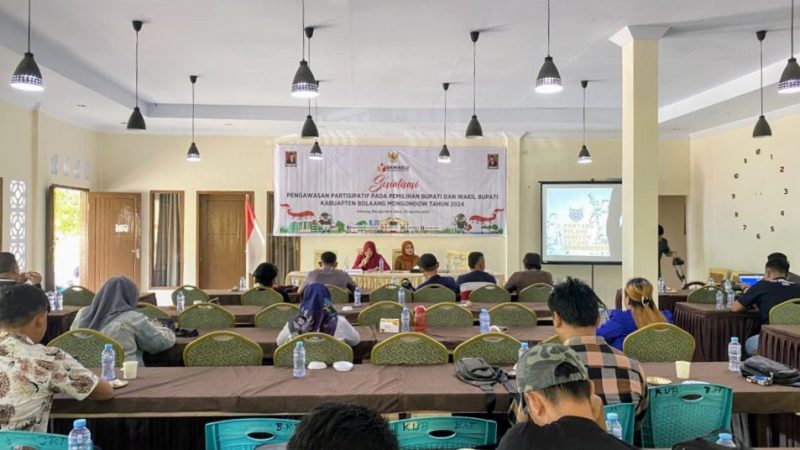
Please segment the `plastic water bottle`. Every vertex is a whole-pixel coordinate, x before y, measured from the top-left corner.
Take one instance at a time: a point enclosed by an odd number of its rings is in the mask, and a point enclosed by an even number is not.
[[[724,297],[725,295],[722,290],[717,290],[716,295],[716,310],[724,310],[725,306],[725,302]]]
[[[722,285],[723,287],[726,291],[732,289],[732,282],[727,278],[726,277],[723,281]]]
[[[349,258],[345,257],[344,262],[344,269],[347,270],[351,269],[351,268],[349,264]]]
[[[378,271],[381,272],[385,271],[384,270],[384,259],[382,258],[380,258],[379,261]]]
[[[736,444],[733,440],[732,434],[728,433],[718,433],[718,439],[716,442],[717,445],[724,447],[732,448],[736,448]]]
[[[306,373],[306,351],[304,345],[302,341],[298,341],[295,346],[293,353],[293,378],[301,378],[305,377]]]
[[[62,291],[58,290],[56,296],[56,310],[59,311],[63,310],[63,295]]]
[[[93,445],[91,437],[91,432],[86,427],[86,419],[78,419],[74,421],[74,427],[70,432],[68,436],[68,450],[93,450]]]
[[[623,432],[622,427],[618,419],[618,414],[612,412],[607,414],[606,419],[606,428],[608,433],[621,440],[623,439]]]
[[[529,347],[528,343],[523,341],[520,346],[520,348],[518,354],[518,361],[520,361],[525,353],[528,351]]]
[[[247,288],[247,280],[245,276],[241,276],[239,282],[239,290],[241,291],[245,291]]]
[[[360,287],[356,287],[354,291],[354,306],[356,307],[360,307],[362,303],[361,302],[362,292]]]
[[[410,312],[405,305],[401,313],[400,324],[400,332],[410,332]]]
[[[598,308],[598,312],[600,317],[601,322],[601,326],[608,322],[609,318],[609,316],[607,310],[604,305],[600,305]]]
[[[396,275],[392,275],[390,283],[393,285],[397,285],[398,280]]]
[[[666,283],[664,277],[659,277],[658,282],[658,292],[663,294],[666,290]]]
[[[731,339],[728,347],[729,365],[729,370],[733,372],[740,372],[740,366],[741,356],[742,352],[738,337],[731,337]]]
[[[735,298],[735,293],[730,284],[727,290],[726,289],[727,305],[727,309],[732,309],[734,300]]]
[[[479,315],[479,327],[480,333],[488,333],[491,325],[491,321],[489,312],[486,308],[482,308]]]
[[[177,308],[177,312],[180,313],[184,311],[185,309],[185,295],[181,290],[176,296]]]
[[[108,381],[114,380],[116,377],[115,371],[116,355],[115,351],[112,344],[105,344],[104,348],[101,354],[102,378]]]
[[[405,295],[406,293],[404,288],[402,287],[401,286],[398,290],[398,295],[397,293],[398,299],[398,303],[401,305],[405,306],[406,302],[405,299]]]

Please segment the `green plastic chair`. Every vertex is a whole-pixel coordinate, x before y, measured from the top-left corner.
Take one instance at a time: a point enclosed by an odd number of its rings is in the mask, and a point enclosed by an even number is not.
[[[348,290],[339,286],[330,284],[324,285],[327,287],[330,294],[332,304],[344,304],[349,303],[350,296]]]
[[[276,329],[282,329],[293,315],[299,314],[300,310],[299,306],[294,304],[280,303],[268,306],[257,313],[254,318],[254,325],[259,328]]]
[[[205,434],[206,450],[253,450],[261,446],[284,443],[289,441],[293,435],[299,422],[299,420],[263,418],[250,418],[246,419],[233,419],[205,424]]]
[[[382,301],[374,304],[370,301],[370,305],[359,313],[357,321],[358,325],[373,325],[377,326],[380,322],[380,319],[385,318],[399,319],[402,311],[403,307],[394,301]]]
[[[494,285],[487,285],[470,292],[469,296],[469,300],[474,303],[502,303],[511,301],[511,294],[502,287]]]
[[[345,343],[325,333],[314,332],[300,335],[283,344],[276,349],[273,355],[273,360],[276,367],[293,367],[293,352],[297,341],[302,341],[306,351],[306,362],[319,361],[324,362],[330,366],[337,361],[347,361],[352,362],[354,357],[352,348]]]
[[[776,325],[800,325],[800,299],[789,299],[772,308],[769,313],[769,324]]]
[[[272,288],[268,288],[256,287],[258,288],[253,288],[243,293],[241,297],[241,304],[244,305],[263,306],[267,306],[278,303],[283,303],[283,296]]]
[[[497,442],[497,425],[495,421],[468,417],[449,416],[447,417],[425,417],[390,421],[388,425],[390,430],[394,432],[398,439],[400,450],[429,449],[454,449],[493,445]]]
[[[426,320],[427,326],[436,327],[469,327],[473,326],[474,318],[471,311],[455,303],[438,303],[428,308],[426,312]]]
[[[608,413],[616,413],[623,432],[623,441],[630,445],[634,445],[635,413],[635,405],[632,403],[619,403],[615,404],[609,404],[604,406],[604,416],[607,417]]]
[[[506,334],[502,333],[491,332],[477,335],[471,338],[457,346],[453,353],[453,361],[455,362],[466,357],[479,357],[484,359],[487,363],[495,365],[512,365],[517,362],[521,343],[520,341]]]
[[[716,304],[716,294],[718,291],[724,293],[722,294],[726,296],[725,292],[721,287],[717,286],[708,286],[708,285],[691,292],[687,297],[687,303],[695,303]]]
[[[397,334],[376,344],[372,349],[370,359],[373,364],[380,365],[428,365],[447,364],[449,359],[449,352],[444,345],[424,334],[413,332],[406,332]]]
[[[507,302],[493,307],[489,310],[492,324],[500,326],[513,327],[533,327],[537,325],[538,319],[535,312],[520,304]]]
[[[153,305],[148,303],[137,303],[137,310],[143,314],[150,319],[170,319],[171,317],[168,313]]]
[[[101,354],[106,344],[109,343],[113,345],[116,355],[116,366],[121,368],[124,357],[124,351],[120,343],[112,338],[94,330],[90,329],[77,328],[66,332],[50,341],[47,346],[59,348],[72,356],[80,362],[84,367],[91,368],[101,368]]]
[[[5,450],[19,449],[42,450],[67,450],[68,446],[68,437],[64,435],[24,431],[0,431],[0,449]]]
[[[249,339],[231,331],[216,331],[203,336],[190,342],[184,349],[182,357],[185,367],[252,366],[261,366],[263,359],[263,351],[260,345]]]
[[[77,306],[81,307],[90,305],[95,295],[95,293],[85,287],[79,286],[72,286],[63,290],[62,294],[63,296],[63,305],[72,306]]]
[[[548,300],[553,290],[553,286],[543,283],[535,283],[525,288],[518,293],[518,302],[529,302],[546,303]]]
[[[656,387],[649,387],[648,392],[649,405],[643,422],[642,431],[643,448],[672,448],[676,443],[708,434],[721,429],[730,430],[732,410],[732,391],[729,387],[711,384],[679,384]]]
[[[230,312],[224,308],[218,305],[210,303],[204,303],[193,305],[185,309],[178,317],[178,324],[181,328],[190,329],[196,329],[201,328],[205,329],[226,328],[231,328],[235,326],[235,316]]]
[[[456,302],[456,294],[451,289],[439,284],[430,284],[418,289],[414,292],[414,301],[418,303],[428,303],[451,302]]]
[[[196,301],[208,302],[210,299],[207,293],[193,285],[184,285],[179,287],[172,292],[171,297],[173,305],[177,305],[177,296],[178,292],[184,292],[185,304],[188,305],[192,305]]]
[[[541,344],[556,343],[562,343],[560,336],[556,334],[542,341]]]
[[[653,323],[637,330],[626,337],[623,343],[623,350],[625,354],[641,362],[660,362],[691,361],[694,354],[696,343],[692,335],[678,327],[667,323]]]
[[[405,289],[405,302],[412,302],[413,298],[413,291],[401,287],[401,286],[394,284],[386,284],[374,290],[370,294],[370,303],[385,301],[390,301],[397,302],[398,298],[398,289]]]

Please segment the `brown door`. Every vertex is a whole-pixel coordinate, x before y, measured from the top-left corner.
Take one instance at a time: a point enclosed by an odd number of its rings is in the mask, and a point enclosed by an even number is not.
[[[198,287],[205,289],[227,289],[238,286],[240,277],[245,275],[245,219],[244,210],[245,196],[250,195],[252,199],[252,193],[238,192],[204,193],[200,192],[198,198]]]
[[[95,291],[111,276],[126,276],[139,285],[140,279],[140,244],[139,240],[141,195],[137,193],[89,193],[89,223],[88,227],[89,237],[89,275],[86,279],[87,287]]]

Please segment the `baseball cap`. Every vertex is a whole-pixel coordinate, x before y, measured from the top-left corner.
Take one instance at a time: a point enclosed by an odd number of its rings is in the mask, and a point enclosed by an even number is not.
[[[517,364],[517,381],[519,388],[519,392],[538,391],[554,386],[574,381],[584,381],[589,380],[587,370],[577,354],[572,350],[559,343],[538,344],[526,352]],[[556,375],[556,368],[565,363],[575,367],[577,371],[568,375]]]

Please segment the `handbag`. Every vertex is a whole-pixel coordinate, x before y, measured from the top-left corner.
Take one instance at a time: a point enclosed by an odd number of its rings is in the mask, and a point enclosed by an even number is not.
[[[508,374],[503,370],[489,364],[482,358],[465,357],[458,360],[455,365],[456,376],[463,382],[476,386],[483,390],[485,395],[487,413],[493,413],[496,402],[496,397],[493,387],[496,384],[501,383],[510,394],[515,391],[508,385]]]
[[[752,356],[743,362],[740,369],[743,377],[756,376],[763,376],[771,378],[773,384],[783,385],[795,387],[800,387],[800,370],[795,369],[775,361],[761,356]]]

